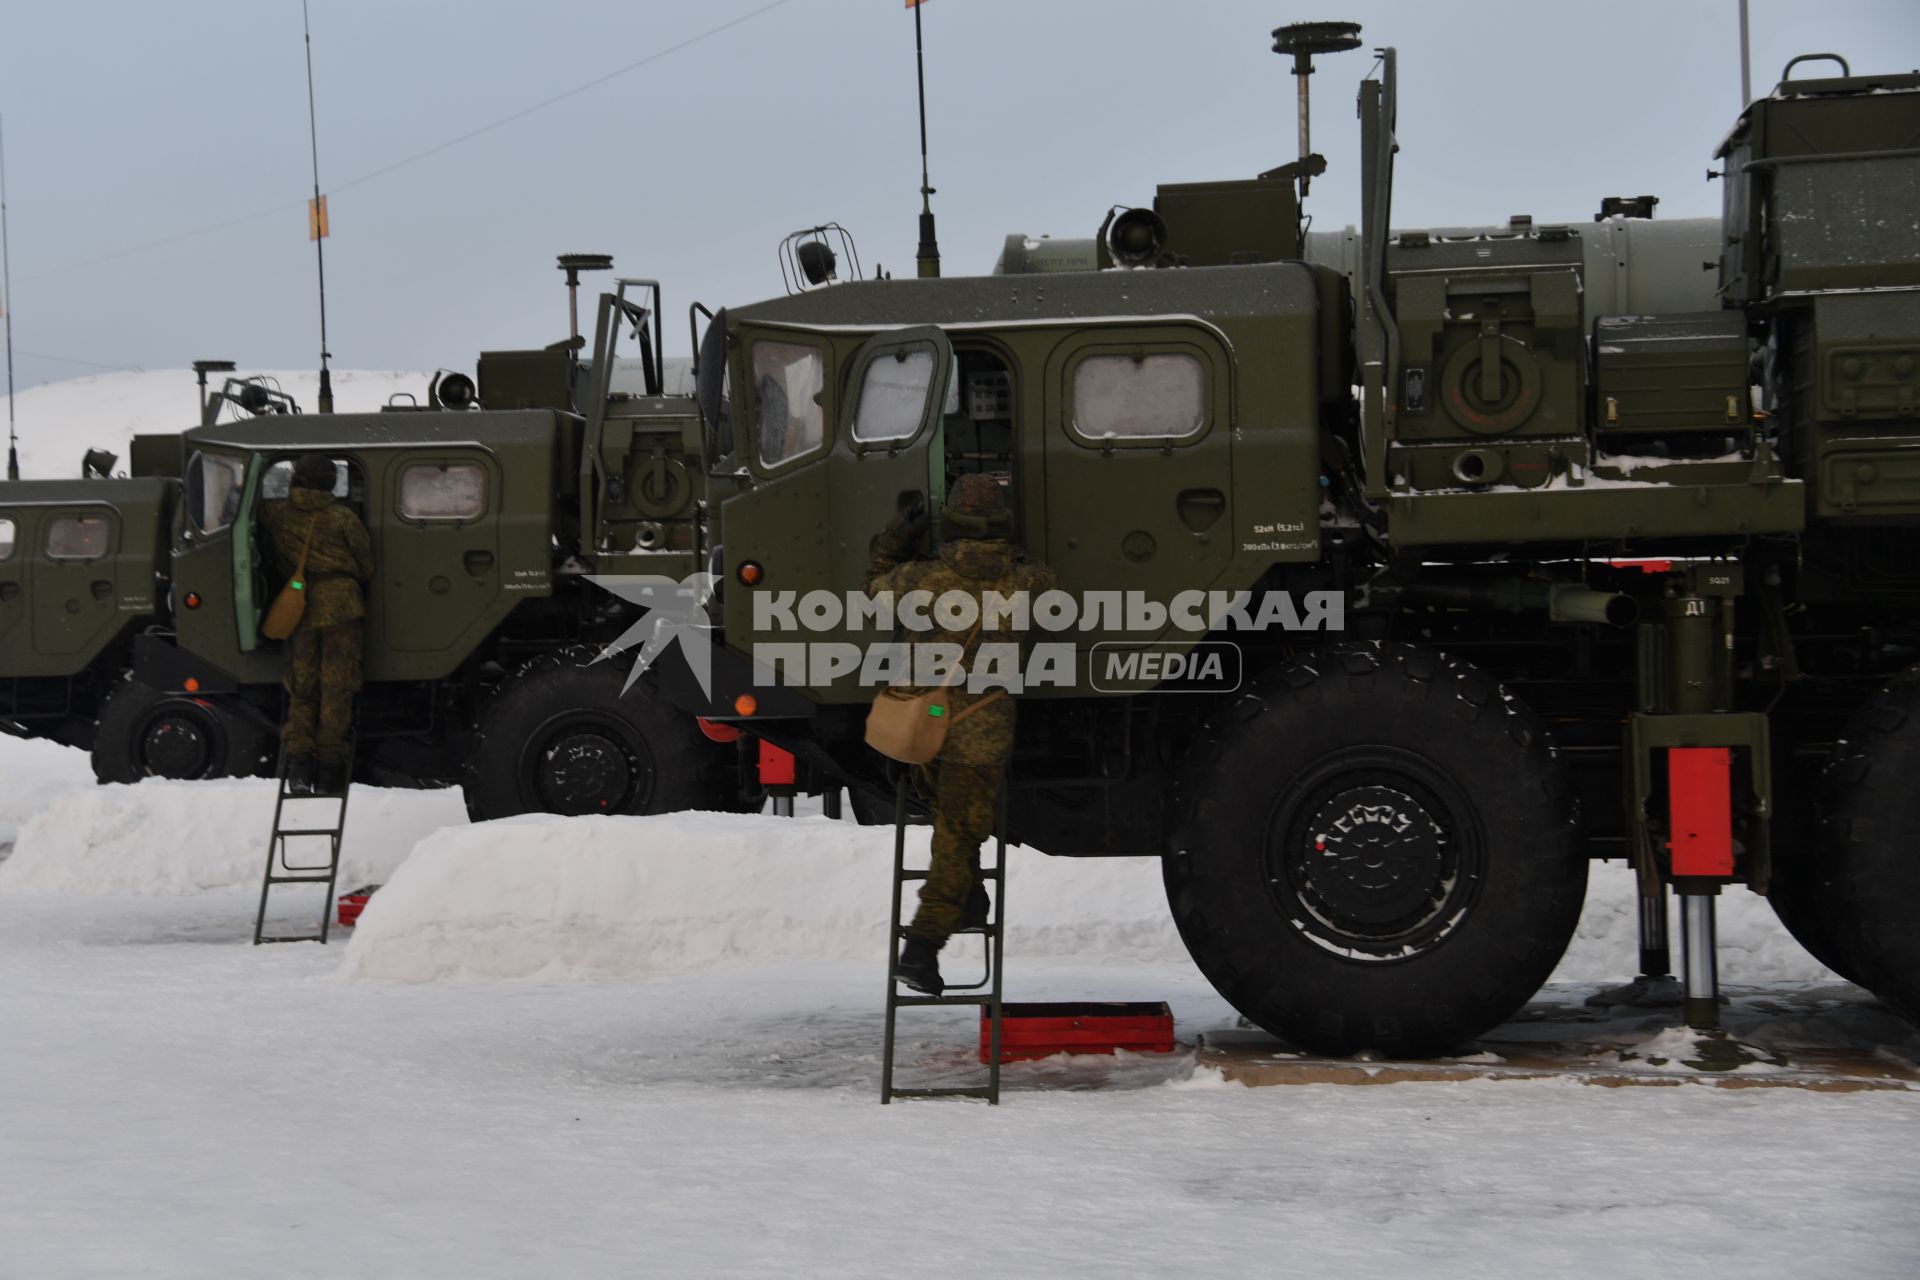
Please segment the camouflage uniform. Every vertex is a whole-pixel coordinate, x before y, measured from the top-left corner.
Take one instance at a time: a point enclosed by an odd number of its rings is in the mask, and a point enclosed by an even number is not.
[[[261,517],[281,578],[292,577],[311,527],[312,541],[307,553],[306,605],[301,622],[287,642],[288,665],[284,683],[289,695],[289,711],[282,738],[289,759],[309,755],[324,763],[345,760],[354,696],[362,684],[363,621],[365,608],[361,584],[372,578],[374,568],[369,533],[360,519],[325,490],[295,486],[285,500],[265,503]]]
[[[932,798],[934,825],[931,865],[909,933],[937,945],[943,944],[963,919],[969,895],[981,886],[979,863],[981,843],[992,834],[1002,775],[1013,746],[1016,715],[1014,699],[1004,695],[952,725],[939,756],[915,776],[920,790]],[[1008,596],[1024,591],[1030,600],[1060,584],[1050,568],[1019,555],[1008,540],[1012,523],[997,481],[983,474],[961,476],[941,513],[942,542],[936,559],[915,558],[915,546],[926,527],[925,518],[896,520],[877,538],[867,585],[869,593],[926,590],[936,598],[950,590],[966,591],[978,601],[990,590]],[[981,629],[974,647],[1020,642],[1025,635],[1008,625]],[[912,642],[966,645],[970,633],[936,628],[909,636]],[[956,715],[987,695],[956,686],[949,704]]]

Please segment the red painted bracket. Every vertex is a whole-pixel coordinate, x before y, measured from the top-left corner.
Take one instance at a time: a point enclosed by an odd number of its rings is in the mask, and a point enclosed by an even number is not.
[[[1677,877],[1727,878],[1735,874],[1731,827],[1730,748],[1720,747],[1675,748],[1668,749],[1672,874]]]
[[[795,759],[791,753],[768,742],[761,738],[758,743],[758,780],[763,786],[793,786],[796,781],[796,770]]]

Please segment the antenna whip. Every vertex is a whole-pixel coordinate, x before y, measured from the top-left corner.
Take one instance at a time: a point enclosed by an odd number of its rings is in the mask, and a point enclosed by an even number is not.
[[[923,208],[919,216],[919,242],[917,254],[917,275],[922,278],[937,278],[940,274],[940,257],[935,226],[935,218],[930,205],[930,196],[935,193],[928,179],[926,117],[921,9],[926,0],[908,0],[914,11],[918,97]]]
[[[9,437],[7,476],[8,480],[19,480],[19,465],[14,417],[14,372],[11,315],[10,262],[7,237],[3,122],[0,123],[0,314],[4,314],[8,393],[8,415]]]
[[[310,208],[310,234],[315,244],[319,293],[320,336],[321,341],[318,410],[324,414],[332,414],[334,405],[330,376],[326,318],[324,270],[324,240],[328,233],[326,204],[320,190],[317,157],[317,130],[314,96],[310,25],[307,0],[302,2],[309,108],[310,143],[313,177],[313,196]]]

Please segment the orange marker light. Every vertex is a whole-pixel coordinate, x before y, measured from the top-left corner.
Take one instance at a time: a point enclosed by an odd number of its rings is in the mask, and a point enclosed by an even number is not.
[[[737,571],[738,580],[744,585],[753,586],[762,580],[763,574],[763,568],[757,562],[747,561],[741,564]]]
[[[196,592],[188,592],[183,600],[187,608],[196,609],[200,607],[202,603],[202,597]]]
[[[185,682],[184,687],[187,692],[191,693],[198,692],[201,686],[197,678],[189,677]]]
[[[757,700],[750,694],[740,694],[734,702],[734,709],[737,714],[744,717],[749,717],[755,714],[757,710]]]

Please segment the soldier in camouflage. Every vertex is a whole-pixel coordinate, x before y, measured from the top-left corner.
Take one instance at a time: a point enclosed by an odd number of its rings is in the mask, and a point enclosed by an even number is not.
[[[336,466],[330,458],[318,453],[302,456],[295,464],[288,498],[264,504],[261,519],[282,578],[292,577],[306,546],[306,603],[301,622],[287,641],[286,687],[290,702],[282,739],[287,761],[287,786],[293,794],[341,794],[346,786],[347,754],[354,699],[362,680],[364,598],[361,585],[372,578],[374,567],[369,533],[357,514],[335,501]]]
[[[938,757],[915,776],[921,792],[931,797],[934,822],[931,865],[895,969],[896,978],[916,990],[937,995],[944,989],[937,954],[956,928],[980,927],[988,921],[989,901],[979,868],[981,843],[992,833],[1003,772],[1013,747],[1016,714],[1013,699],[1000,695],[953,723]],[[925,513],[916,511],[895,520],[877,539],[867,585],[869,593],[927,591],[936,598],[948,591],[966,592],[978,603],[989,590],[1010,598],[1019,591],[1031,600],[1060,585],[1050,568],[1019,555],[1011,543],[1012,517],[999,482],[985,474],[967,474],[958,480],[940,514],[941,546],[934,558],[916,558],[916,549],[929,525]],[[916,643],[974,644],[968,658],[984,644],[1018,644],[1025,635],[1002,619],[995,626],[949,632],[937,629],[909,637]],[[989,690],[972,691],[956,686],[949,705],[956,717],[989,696]]]

